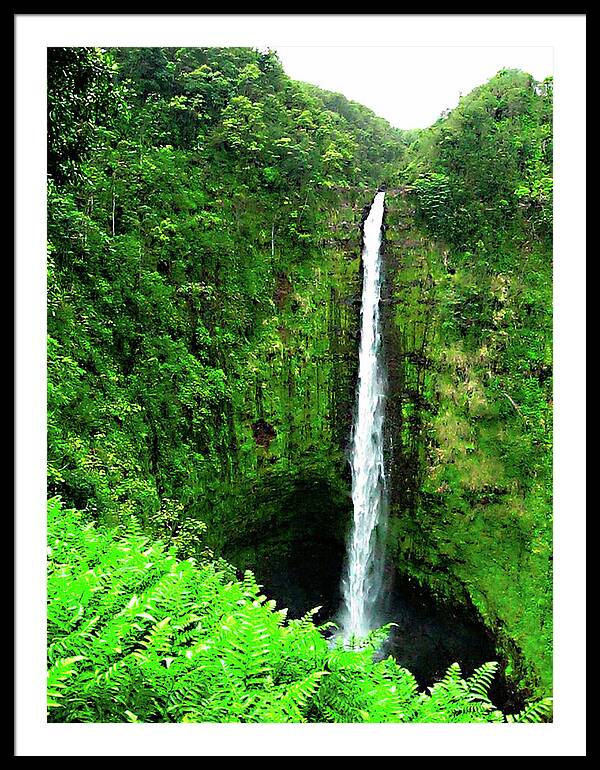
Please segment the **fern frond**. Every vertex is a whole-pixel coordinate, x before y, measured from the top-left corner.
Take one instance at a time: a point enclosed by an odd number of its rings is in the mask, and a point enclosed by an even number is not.
[[[63,697],[61,690],[65,690],[67,686],[66,681],[73,676],[76,670],[76,663],[84,659],[84,656],[75,656],[67,658],[63,658],[55,662],[53,666],[48,670],[47,677],[47,702],[48,708],[55,708],[61,704],[56,700]]]
[[[552,712],[553,702],[553,698],[545,698],[529,704],[516,715],[507,715],[507,722],[522,723],[537,723],[541,722]]]
[[[501,722],[506,718],[489,702],[488,691],[498,664],[484,663],[465,681],[456,663],[426,692],[420,692],[415,677],[390,657],[376,662],[375,652],[389,633],[389,624],[348,648],[342,639],[326,640],[324,632],[335,626],[331,622],[317,629],[314,623],[315,607],[298,620],[286,620],[286,613],[264,598],[251,571],[237,582],[217,564],[182,561],[160,543],[150,543],[136,527],[106,530],[85,523],[79,512],[63,511],[54,503],[48,521],[48,719],[53,721],[74,722],[450,722]],[[542,721],[551,711],[551,698],[527,705],[519,714],[506,717],[509,722]]]

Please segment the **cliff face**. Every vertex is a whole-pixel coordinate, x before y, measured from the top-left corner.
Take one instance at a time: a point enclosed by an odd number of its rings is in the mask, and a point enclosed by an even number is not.
[[[525,308],[523,298],[550,269],[543,252],[520,247],[504,252],[508,270],[482,267],[479,261],[459,263],[456,252],[433,239],[416,221],[414,202],[405,187],[387,191],[384,248],[385,278],[382,299],[385,352],[389,383],[386,422],[391,501],[387,543],[388,560],[403,591],[425,592],[442,607],[469,607],[492,633],[508,674],[522,692],[547,693],[551,687],[551,541],[548,448],[538,440],[540,427],[504,388],[522,378],[543,382],[538,373],[522,370],[507,338],[506,318],[526,336],[536,327],[541,337],[548,332],[549,311],[543,307]],[[337,610],[346,538],[351,519],[350,478],[346,451],[351,427],[357,368],[360,284],[360,222],[370,193],[353,194],[330,216],[331,233],[313,260],[276,278],[273,315],[264,322],[264,333],[249,353],[256,384],[241,391],[234,419],[237,451],[231,481],[219,488],[216,504],[198,514],[208,523],[213,545],[239,568],[252,568],[269,593],[294,614],[322,604],[321,620]],[[473,307],[479,308],[479,329],[470,328],[477,318],[463,310],[465,284]],[[516,279],[511,268],[525,260],[536,269]]]
[[[217,548],[271,527],[273,506],[293,511],[297,481],[346,499],[343,456],[353,400],[359,219],[385,166],[404,154],[400,133],[369,111],[338,96],[328,110],[319,91],[287,78],[275,54],[245,49],[130,49],[103,52],[96,49],[53,49],[49,52],[48,323],[48,423],[49,493],[86,510],[99,522],[114,524],[134,515],[152,535],[176,539],[185,553],[194,553],[199,520],[211,524],[205,537]],[[386,142],[385,158],[372,157],[371,148]]]
[[[498,242],[505,266],[463,256],[433,239],[416,224],[411,201],[401,192],[387,197],[386,265],[389,280],[385,318],[390,390],[387,418],[392,447],[389,465],[392,498],[387,552],[400,573],[427,587],[441,599],[472,604],[494,634],[511,676],[524,690],[547,693],[551,687],[551,457],[545,435],[549,425],[547,368],[522,360],[520,348],[523,339],[550,339],[551,312],[535,289],[551,283],[551,267],[544,244]]]
[[[239,389],[233,400],[233,435],[230,479],[219,485],[213,504],[200,509],[198,514],[209,526],[211,544],[241,569],[252,568],[281,606],[288,606],[292,613],[304,612],[312,606],[323,605],[322,617],[328,617],[337,607],[346,536],[351,517],[350,481],[347,456],[356,384],[360,304],[360,224],[365,204],[370,202],[371,191],[347,190],[329,212],[327,235],[305,261],[275,275],[272,314],[263,318],[261,330],[246,351],[250,385]]]

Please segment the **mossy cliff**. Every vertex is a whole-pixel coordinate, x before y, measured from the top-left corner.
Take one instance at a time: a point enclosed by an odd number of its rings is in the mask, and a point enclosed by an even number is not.
[[[405,192],[387,196],[386,271],[390,284],[384,305],[390,390],[387,419],[393,447],[389,463],[392,495],[387,552],[399,572],[430,588],[441,600],[472,604],[495,636],[509,675],[525,690],[546,694],[551,690],[552,654],[551,600],[552,576],[551,495],[551,459],[548,451],[549,409],[547,342],[551,324],[550,311],[535,296],[542,275],[550,282],[550,266],[542,249],[522,245],[505,254],[506,266],[502,271],[471,256],[461,258],[415,225],[414,208]]]
[[[549,695],[552,685],[552,82],[536,83],[530,76],[518,71],[503,71],[462,99],[458,107],[416,138],[404,176],[405,189],[388,195],[386,258],[389,281],[386,321],[391,388],[388,421],[394,443],[390,465],[393,498],[388,547],[399,570],[433,589],[438,595],[472,603],[494,634],[511,678],[526,690]]]
[[[274,54],[236,48],[216,49],[53,49],[49,54],[48,331],[49,492],[113,525],[134,514],[151,531],[185,539],[201,520],[209,524],[206,536],[213,547],[226,550],[251,545],[260,537],[277,533],[302,502],[316,511],[324,505],[309,506],[307,489],[316,488],[336,501],[332,510],[347,508],[343,455],[352,409],[359,263],[359,220],[378,178],[385,174],[385,161],[371,157],[370,147],[387,139],[387,160],[399,159],[404,151],[399,132],[368,110],[338,97],[330,110],[317,90],[288,79]],[[328,529],[343,539],[337,518]]]
[[[213,504],[198,514],[209,524],[212,545],[241,569],[253,568],[272,594],[294,612],[307,610],[306,601],[323,605],[323,618],[335,610],[351,508],[347,446],[351,428],[357,369],[360,303],[360,227],[365,205],[370,201],[371,191],[345,190],[337,206],[330,210],[326,237],[306,261],[275,275],[272,313],[263,319],[260,332],[247,351],[248,380],[239,390],[233,419],[234,435],[230,479],[219,485]]]

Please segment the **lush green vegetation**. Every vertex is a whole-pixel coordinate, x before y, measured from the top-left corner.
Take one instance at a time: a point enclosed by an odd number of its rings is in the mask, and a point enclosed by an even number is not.
[[[372,663],[373,643],[356,652],[331,649],[311,619],[286,621],[243,571],[292,554],[323,530],[342,545],[349,518],[346,442],[350,427],[355,381],[361,215],[376,186],[387,184],[386,245],[390,291],[386,331],[393,389],[389,422],[394,438],[389,548],[399,571],[417,579],[442,599],[473,604],[498,640],[498,653],[526,694],[539,698],[551,693],[551,81],[539,85],[521,72],[501,72],[426,131],[403,133],[345,97],[288,79],[275,54],[247,49],[129,49],[49,49],[48,68],[48,395],[49,587],[50,718],[55,721],[492,721],[505,719],[485,698],[494,665],[463,681],[456,667],[429,694],[419,693],[412,676],[390,660]],[[548,712],[545,700],[524,716],[530,719]]]
[[[396,407],[400,449],[398,488],[407,487],[407,497],[398,500],[392,523],[397,557],[409,572],[444,596],[466,595],[498,635],[510,674],[531,692],[549,693],[552,680],[552,201],[551,81],[539,85],[522,72],[505,71],[461,100],[459,107],[417,138],[405,173],[410,184],[408,199],[398,197],[388,200],[390,231],[403,237],[388,248],[401,269],[395,272],[394,340],[401,359]]]
[[[420,133],[412,147],[411,158],[406,171],[415,191],[419,215],[433,233],[457,249],[473,247],[480,242],[489,247],[510,236],[546,241],[551,237],[552,214],[552,78],[538,84],[531,76],[519,71],[504,70],[460,101],[458,107],[426,131]]]
[[[286,78],[275,57],[242,49],[115,51],[120,69],[103,53],[71,50],[50,57],[50,84],[59,84],[50,97],[50,135],[54,154],[50,169],[64,169],[50,178],[48,235],[49,365],[49,491],[96,512],[101,521],[115,521],[120,513],[137,511],[147,523],[175,500],[193,515],[209,516],[220,498],[214,479],[238,479],[238,468],[252,480],[269,436],[288,464],[297,446],[293,435],[313,431],[302,452],[325,477],[332,474],[332,455],[343,465],[337,432],[343,429],[330,413],[346,396],[349,371],[330,372],[334,357],[344,352],[335,291],[347,292],[348,274],[357,274],[358,259],[347,260],[336,244],[345,233],[334,230],[339,219],[352,216],[354,198],[365,203],[383,168],[373,168],[371,177],[359,168],[358,142],[344,117],[325,108],[309,89]],[[85,142],[76,131],[77,173],[67,174],[75,153],[54,145],[66,125],[79,125],[78,103],[88,100],[106,116],[85,122]],[[69,66],[91,71],[100,85],[68,80]],[[378,118],[362,108],[361,135],[381,130]],[[283,400],[291,387],[303,398],[297,409]],[[342,190],[359,179],[366,192]],[[329,393],[333,380],[344,380],[334,396]],[[85,89],[78,99],[69,99],[72,88]],[[259,437],[261,418],[271,426]],[[108,90],[114,98],[105,109],[104,93]]]
[[[174,547],[147,538],[134,518],[118,529],[99,529],[78,511],[63,509],[55,498],[48,506],[48,642],[49,648],[48,697],[49,720],[63,722],[462,722],[538,721],[550,710],[548,700],[533,704],[518,715],[504,717],[491,703],[487,693],[497,665],[487,663],[464,681],[456,664],[428,693],[419,693],[414,677],[391,658],[375,663],[372,657],[382,633],[375,633],[356,650],[346,650],[340,642],[330,647],[308,612],[304,618],[286,621],[286,613],[262,595],[251,572],[246,573],[242,582],[231,578],[231,568],[206,556],[200,561],[177,559]]]

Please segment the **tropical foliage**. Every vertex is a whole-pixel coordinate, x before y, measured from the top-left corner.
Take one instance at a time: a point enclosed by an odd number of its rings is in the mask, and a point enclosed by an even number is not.
[[[275,53],[242,48],[54,48],[48,50],[48,315],[49,719],[61,721],[504,721],[487,697],[494,663],[463,679],[456,665],[426,693],[392,660],[373,662],[377,638],[356,651],[330,646],[311,615],[292,621],[263,596],[249,572],[274,557],[299,560],[298,550],[327,534],[342,549],[349,516],[347,448],[356,375],[361,218],[375,188],[386,184],[386,341],[392,387],[388,422],[394,455],[388,549],[398,572],[416,580],[438,599],[474,607],[494,638],[507,673],[533,705],[518,719],[547,718],[552,668],[551,424],[552,81],[537,83],[525,73],[504,70],[425,131],[400,132],[362,106],[286,76]]]
[[[549,712],[549,700],[537,702],[518,715],[504,717],[491,703],[487,694],[497,664],[485,664],[464,681],[457,664],[427,693],[419,693],[414,677],[390,658],[375,663],[372,659],[383,634],[375,633],[357,649],[346,650],[339,642],[332,647],[311,620],[311,611],[299,620],[286,620],[286,612],[262,595],[251,571],[236,581],[215,561],[178,560],[174,548],[148,539],[134,519],[120,529],[100,529],[75,510],[65,510],[54,497],[48,505],[48,713],[50,722],[474,722],[537,721]]]
[[[324,105],[311,90],[286,78],[275,56],[244,49],[126,49],[109,53],[88,49],[50,49],[49,116],[51,157],[48,196],[48,260],[49,490],[73,504],[93,509],[99,518],[113,522],[120,512],[137,510],[146,523],[170,499],[177,499],[187,510],[201,507],[215,478],[230,477],[234,466],[253,450],[251,423],[261,417],[263,384],[257,374],[277,364],[311,372],[317,364],[315,350],[283,351],[282,329],[303,320],[303,331],[318,318],[327,333],[327,318],[315,315],[321,302],[330,300],[331,286],[320,286],[322,272],[339,270],[340,253],[324,258],[325,239],[330,239],[330,212],[347,209],[337,188],[361,182],[366,200],[384,167],[371,164],[371,177],[359,169],[358,137],[363,148],[385,128],[391,138],[396,132],[363,107],[352,109],[361,119],[360,129]],[[79,103],[91,105],[84,121]],[[241,414],[252,411],[252,418],[239,425]]]

